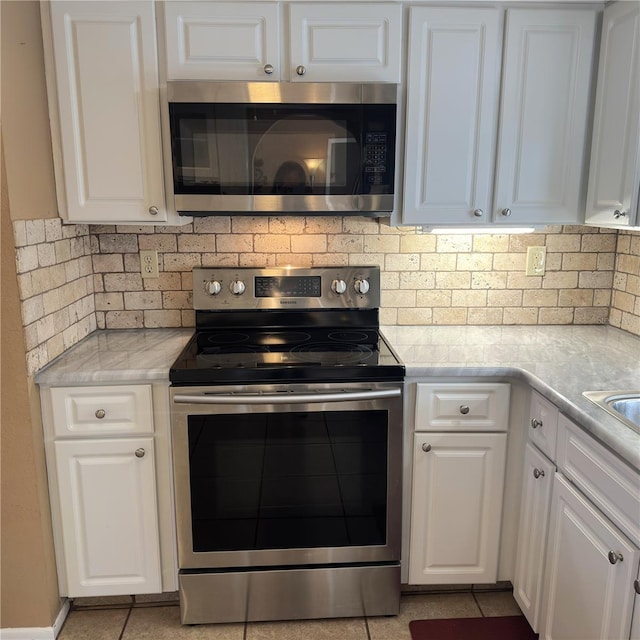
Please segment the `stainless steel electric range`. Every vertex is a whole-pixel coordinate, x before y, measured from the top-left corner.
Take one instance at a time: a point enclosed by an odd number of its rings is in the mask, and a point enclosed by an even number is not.
[[[193,269],[196,333],[171,368],[172,435],[177,524],[181,619],[185,624],[397,614],[399,605],[400,579],[403,366],[379,330],[380,276],[377,266],[309,268],[211,268]]]

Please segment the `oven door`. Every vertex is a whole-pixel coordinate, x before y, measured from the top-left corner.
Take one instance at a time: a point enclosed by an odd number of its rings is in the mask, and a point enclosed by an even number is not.
[[[402,437],[402,382],[362,384],[272,385],[172,388],[172,429],[179,563],[181,569],[399,562],[400,556]]]

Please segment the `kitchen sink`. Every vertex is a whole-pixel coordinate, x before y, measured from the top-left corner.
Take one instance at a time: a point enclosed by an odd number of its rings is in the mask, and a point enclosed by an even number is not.
[[[582,392],[585,397],[640,434],[640,391],[594,391],[592,392]]]

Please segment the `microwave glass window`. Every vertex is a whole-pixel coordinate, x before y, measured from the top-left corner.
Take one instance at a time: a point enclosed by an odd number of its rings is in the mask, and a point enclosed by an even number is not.
[[[306,194],[321,195],[339,195],[371,192],[393,193],[393,180],[395,105],[290,105],[194,104],[172,103],[170,109],[174,165],[174,188],[176,193],[214,193],[230,195]]]

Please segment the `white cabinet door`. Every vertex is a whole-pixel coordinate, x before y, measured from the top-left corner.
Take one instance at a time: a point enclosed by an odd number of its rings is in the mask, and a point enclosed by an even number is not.
[[[494,221],[508,224],[539,223],[547,224],[578,223],[582,218],[582,189],[592,70],[592,59],[596,14],[595,10],[513,9],[508,11],[505,35],[503,79],[496,170]]]
[[[531,444],[527,442],[525,452],[520,510],[520,517],[515,572],[513,582],[513,595],[534,631],[538,633],[542,595],[543,576],[552,487],[555,468],[553,464]]]
[[[496,581],[501,519],[506,445],[506,433],[417,433],[414,437],[413,479],[410,542],[409,584],[445,584],[492,583]]]
[[[54,55],[53,67],[48,90],[58,98],[49,101],[57,115],[57,130],[54,136],[59,135],[61,153],[55,152],[58,198],[61,216],[73,223],[160,223],[167,220],[164,196],[159,106],[159,93],[154,4],[151,0],[118,2],[87,2],[59,1],[47,3],[51,13],[51,32]]]
[[[638,213],[638,202],[640,187],[640,2],[615,2],[605,7],[599,62],[591,156],[587,197],[586,223],[601,226],[622,227],[640,224]]]
[[[552,460],[556,460],[556,449],[559,413],[558,408],[541,395],[535,391],[532,391],[530,409],[527,429],[530,440],[548,457]]]
[[[55,441],[54,445],[60,505],[68,597],[162,592],[161,579],[153,437],[141,438]]]
[[[186,79],[264,81],[275,81],[280,79],[280,66],[279,7],[277,3],[259,2],[166,2],[164,9],[164,19],[168,80]]]
[[[629,638],[635,593],[633,583],[638,574],[640,551],[576,490],[557,472],[554,481],[549,538],[545,571],[545,602],[540,639],[550,640],[581,639],[621,640]]]
[[[289,78],[294,81],[323,82],[401,82],[402,5],[398,3],[367,4],[349,3],[289,3],[290,40],[289,61]]]
[[[492,196],[500,65],[502,12],[496,9],[411,7],[410,14],[407,90],[407,108],[403,223],[480,224],[489,221]]]

